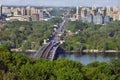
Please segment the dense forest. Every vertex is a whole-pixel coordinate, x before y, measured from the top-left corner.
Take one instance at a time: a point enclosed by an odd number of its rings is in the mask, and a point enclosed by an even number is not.
[[[72,21],[74,22],[68,21],[66,24],[66,31],[65,36],[66,34],[65,43],[60,46],[66,50],[70,50],[81,51],[86,49],[89,50],[93,49],[100,50],[114,50],[119,51],[120,49],[120,29],[120,21],[115,21],[102,25],[98,25],[90,23],[85,22],[85,23],[78,21]],[[7,22],[3,23],[6,25],[2,28],[0,28],[0,42],[2,42],[8,45],[12,48],[19,48],[23,50],[34,49],[34,50],[38,50],[39,47],[43,45],[43,40],[49,38],[52,33],[53,33],[53,29],[54,25],[60,22],[62,20],[59,18],[54,18],[52,19],[47,21],[35,22],[25,22],[17,21]],[[73,35],[68,35],[71,34]]]
[[[22,50],[33,49],[37,50],[40,46],[42,46],[44,39],[46,39],[50,37],[50,36],[53,32],[53,28],[56,23],[60,23],[58,22],[62,20],[59,18],[54,18],[52,19],[47,21],[35,22],[15,21],[7,22],[3,23],[6,25],[2,28],[0,28],[0,42],[4,42],[2,43],[9,45],[9,47],[14,48],[21,48]]]
[[[71,34],[72,35],[67,36],[69,35],[66,36],[65,42],[62,46],[64,49],[69,50],[73,50],[78,51],[86,49],[88,50],[92,49],[101,50],[105,51],[103,50],[115,50],[119,51],[120,49],[120,21],[115,21],[102,25],[94,24],[85,22],[85,23],[79,21],[75,21],[73,22],[69,21],[66,25],[67,34]]]
[[[78,62],[70,61],[72,60],[62,59],[58,59],[54,61],[50,61],[45,59],[32,59],[25,56],[21,54],[17,54],[10,52],[8,47],[5,45],[1,45],[0,48],[0,80],[120,80],[120,59],[113,59],[109,62],[108,63],[104,62],[94,62],[87,65],[84,65]]]

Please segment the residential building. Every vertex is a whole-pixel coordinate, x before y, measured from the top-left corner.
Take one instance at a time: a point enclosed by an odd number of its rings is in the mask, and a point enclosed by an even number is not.
[[[33,22],[34,21],[39,21],[39,14],[32,14],[31,18]]]
[[[104,23],[106,23],[112,21],[112,18],[108,16],[104,16]]]
[[[3,19],[2,14],[2,5],[0,5],[0,21],[4,20]]]
[[[98,24],[103,24],[104,22],[104,17],[100,14],[96,14],[98,15],[93,16],[93,23]]]

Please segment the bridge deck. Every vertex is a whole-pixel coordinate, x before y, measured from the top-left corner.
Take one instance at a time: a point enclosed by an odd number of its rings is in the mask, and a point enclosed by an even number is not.
[[[56,52],[56,51],[60,44],[60,38],[58,38],[59,34],[62,33],[63,35],[64,31],[63,33],[65,25],[65,23],[66,22],[64,19],[63,21],[60,25],[58,29],[57,28],[56,32],[54,32],[52,36],[49,44],[45,47],[37,52],[37,56],[35,57],[40,58],[46,58],[52,60],[54,59]]]

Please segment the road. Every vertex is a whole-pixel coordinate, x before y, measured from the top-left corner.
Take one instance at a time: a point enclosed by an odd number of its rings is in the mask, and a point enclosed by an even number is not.
[[[56,52],[56,51],[59,46],[61,42],[60,36],[61,38],[61,36],[64,32],[66,20],[65,17],[63,20],[59,25],[55,32],[53,32],[53,33],[48,40],[48,45],[43,48],[39,49],[35,56],[37,58],[44,58],[52,60],[54,60],[54,59]]]

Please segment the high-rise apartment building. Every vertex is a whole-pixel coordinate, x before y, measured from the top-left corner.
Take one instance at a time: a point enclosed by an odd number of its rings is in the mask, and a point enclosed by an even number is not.
[[[25,8],[21,8],[21,14],[22,16],[26,16],[27,14],[27,12]]]
[[[33,22],[34,21],[39,21],[39,14],[32,14],[31,18]]]
[[[0,17],[2,17],[2,5],[0,3]]]
[[[93,16],[94,15],[90,14],[85,17],[87,17],[87,21],[93,23]]]
[[[104,16],[104,23],[106,23],[112,21],[112,18],[108,16]]]
[[[87,14],[87,10],[84,8],[82,8],[80,12],[80,17],[85,17]]]
[[[76,9],[76,20],[79,20],[80,16],[81,18],[81,12],[83,7],[81,6],[77,6]],[[83,14],[84,14],[84,10],[82,13]]]
[[[35,8],[31,8],[31,15],[36,14],[37,14],[36,11],[36,9]]]
[[[98,24],[103,24],[104,22],[104,17],[100,14],[96,14],[98,15],[93,16],[93,23]]]
[[[27,16],[31,16],[31,8],[28,6],[26,9]]]
[[[113,20],[120,20],[120,13],[115,14],[115,12],[112,17],[113,17]]]
[[[79,17],[79,6],[77,6],[76,9],[76,18],[78,21]]]
[[[110,7],[106,7],[106,15],[108,16],[112,16],[111,8]]]
[[[13,16],[17,16],[21,15],[21,9],[19,8],[15,8],[11,11],[13,12]]]
[[[2,9],[2,13],[5,14],[10,14],[12,12],[10,8],[6,6],[3,6]]]
[[[93,6],[94,7],[76,7],[76,16],[75,14],[73,20],[75,17],[77,21],[78,20],[85,22],[88,21],[86,22],[91,22],[97,24],[103,24],[109,22],[113,20],[120,20],[120,8],[114,7],[115,8],[107,7],[105,8]]]
[[[113,7],[112,10],[112,12],[117,13],[119,12],[119,8],[117,7]]]

